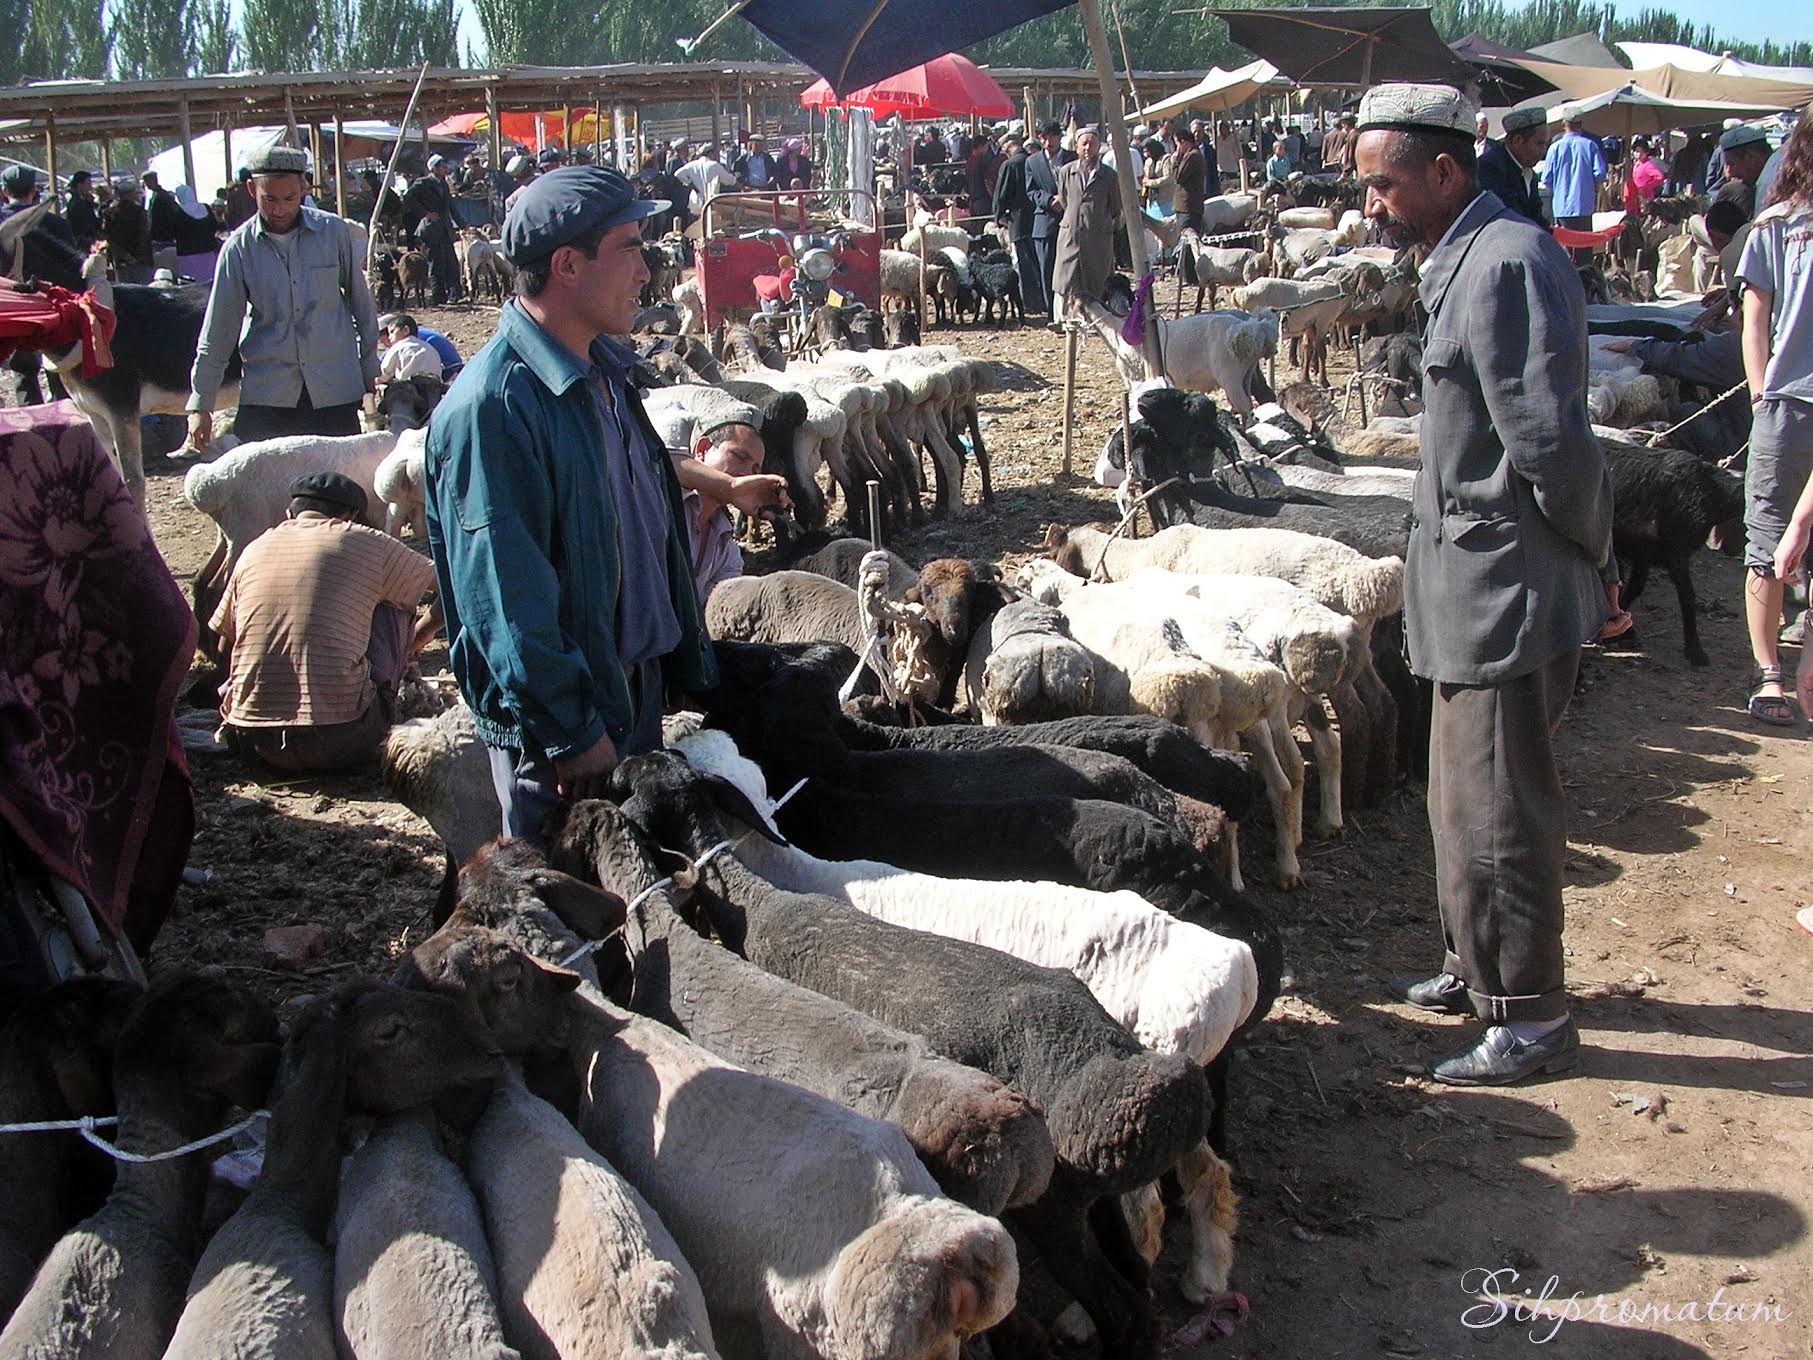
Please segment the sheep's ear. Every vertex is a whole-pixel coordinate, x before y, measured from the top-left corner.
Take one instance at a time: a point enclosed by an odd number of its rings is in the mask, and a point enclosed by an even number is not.
[[[555,869],[536,870],[530,877],[530,883],[538,899],[566,925],[584,938],[593,939],[599,938],[622,926],[626,915],[626,904],[619,896]]]
[[[923,603],[923,594],[917,583],[907,589],[902,598],[902,603],[910,603],[919,604]]]
[[[729,780],[717,775],[704,775],[703,780],[721,811],[754,830],[775,844],[784,846],[789,843],[775,831],[771,830],[766,820],[757,810],[742,790]]]
[[[582,979],[580,974],[547,962],[525,952],[524,956],[532,968],[559,991],[571,991],[576,989]]]

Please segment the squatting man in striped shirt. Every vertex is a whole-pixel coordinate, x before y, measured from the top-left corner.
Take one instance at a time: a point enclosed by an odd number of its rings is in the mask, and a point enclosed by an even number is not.
[[[286,521],[252,540],[238,561],[210,625],[220,637],[230,673],[223,691],[221,736],[230,747],[282,772],[319,772],[357,767],[370,761],[395,715],[396,690],[407,667],[439,632],[441,619],[438,597],[420,614],[418,604],[436,591],[433,563],[395,538],[361,523],[367,509],[366,491],[345,475],[322,472],[295,480]]]

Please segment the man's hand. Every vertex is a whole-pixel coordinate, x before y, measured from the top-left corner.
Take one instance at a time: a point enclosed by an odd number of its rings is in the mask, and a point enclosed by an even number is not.
[[[1791,582],[1800,566],[1805,555],[1813,525],[1797,518],[1790,521],[1779,543],[1774,562],[1774,571],[1776,578],[1785,582]]]
[[[771,474],[753,474],[732,478],[728,503],[750,517],[761,517],[765,512],[790,511],[792,507],[784,477]]]
[[[1803,646],[1796,682],[1796,694],[1803,714],[1813,713],[1813,649]]]
[[[573,801],[604,796],[608,778],[620,761],[614,745],[607,733],[601,736],[595,744],[583,752],[554,760],[557,788],[561,796]]]
[[[207,410],[189,412],[187,425],[188,433],[187,443],[198,451],[206,452],[210,445],[212,436],[212,412]]]
[[[1603,347],[1606,351],[1620,354],[1628,352],[1632,341],[1628,338],[1608,341]]]

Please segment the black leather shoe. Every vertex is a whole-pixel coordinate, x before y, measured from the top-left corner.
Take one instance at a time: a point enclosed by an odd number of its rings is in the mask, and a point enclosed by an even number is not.
[[[1387,988],[1394,999],[1426,1011],[1469,1016],[1474,1014],[1464,982],[1454,975],[1445,972],[1429,977],[1403,976],[1391,980]]]
[[[1576,1065],[1580,1044],[1576,1024],[1569,1018],[1559,1027],[1535,1041],[1518,1041],[1502,1026],[1490,1026],[1479,1039],[1429,1065],[1429,1076],[1443,1083],[1466,1086],[1511,1084],[1538,1074],[1564,1071]]]

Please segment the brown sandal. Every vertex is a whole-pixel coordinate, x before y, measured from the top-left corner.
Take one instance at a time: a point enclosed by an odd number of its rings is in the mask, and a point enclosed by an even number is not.
[[[1793,727],[1800,716],[1797,702],[1786,694],[1768,695],[1761,693],[1764,688],[1771,685],[1784,689],[1783,675],[1779,666],[1758,668],[1749,692],[1747,709],[1753,719],[1771,726]]]

